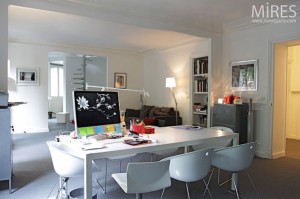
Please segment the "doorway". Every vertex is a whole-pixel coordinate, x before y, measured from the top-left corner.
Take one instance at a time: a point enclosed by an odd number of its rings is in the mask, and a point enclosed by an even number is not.
[[[74,119],[72,93],[75,90],[86,90],[86,84],[98,86],[107,87],[108,79],[107,81],[108,74],[107,57],[87,55],[56,52],[52,52],[48,54],[48,105],[49,103],[48,114],[50,111],[52,118],[48,118],[48,125],[49,131],[66,130],[68,131],[73,130],[73,124],[71,124]]]
[[[286,138],[300,140],[300,125],[299,121],[300,113],[300,83],[299,79],[300,75],[300,45],[297,45],[293,46],[289,46],[288,49],[288,62],[287,67],[288,65],[287,74],[287,104],[286,125]]]
[[[287,139],[295,139],[300,140],[300,125],[298,121],[297,121],[300,116],[300,83],[299,79],[300,75],[300,40],[293,41],[288,41],[274,44],[274,57],[273,96],[274,100],[273,113],[273,142],[272,146],[273,158],[281,157],[286,155],[286,145]]]

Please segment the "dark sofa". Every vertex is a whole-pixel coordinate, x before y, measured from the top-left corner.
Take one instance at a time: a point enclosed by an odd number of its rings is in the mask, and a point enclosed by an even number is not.
[[[127,128],[129,128],[130,124],[130,120],[134,119],[144,121],[145,125],[153,125],[162,127],[165,126],[172,126],[176,125],[176,112],[173,107],[160,107],[144,105],[141,109],[126,109],[125,114],[125,120]],[[179,114],[179,111],[177,111],[177,125],[181,125],[182,123],[182,119]]]

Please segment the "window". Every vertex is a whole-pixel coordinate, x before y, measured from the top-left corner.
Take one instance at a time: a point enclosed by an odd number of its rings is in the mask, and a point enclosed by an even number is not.
[[[50,66],[50,70],[51,86],[50,91],[51,89],[51,97],[59,96],[63,96],[63,66],[61,65],[51,64]]]

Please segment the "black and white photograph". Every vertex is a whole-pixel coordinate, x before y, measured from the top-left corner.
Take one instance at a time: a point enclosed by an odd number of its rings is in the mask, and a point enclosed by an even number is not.
[[[17,68],[17,72],[16,83],[18,85],[39,85],[39,70],[38,68],[34,69],[22,68]]]

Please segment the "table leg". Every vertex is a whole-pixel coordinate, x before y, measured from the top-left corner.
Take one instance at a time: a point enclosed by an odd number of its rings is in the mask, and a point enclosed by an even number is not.
[[[92,198],[92,159],[91,159],[88,157],[87,156],[84,160],[84,197],[85,199],[89,199]]]
[[[188,153],[189,151],[189,146],[185,146],[184,149],[184,153]]]

